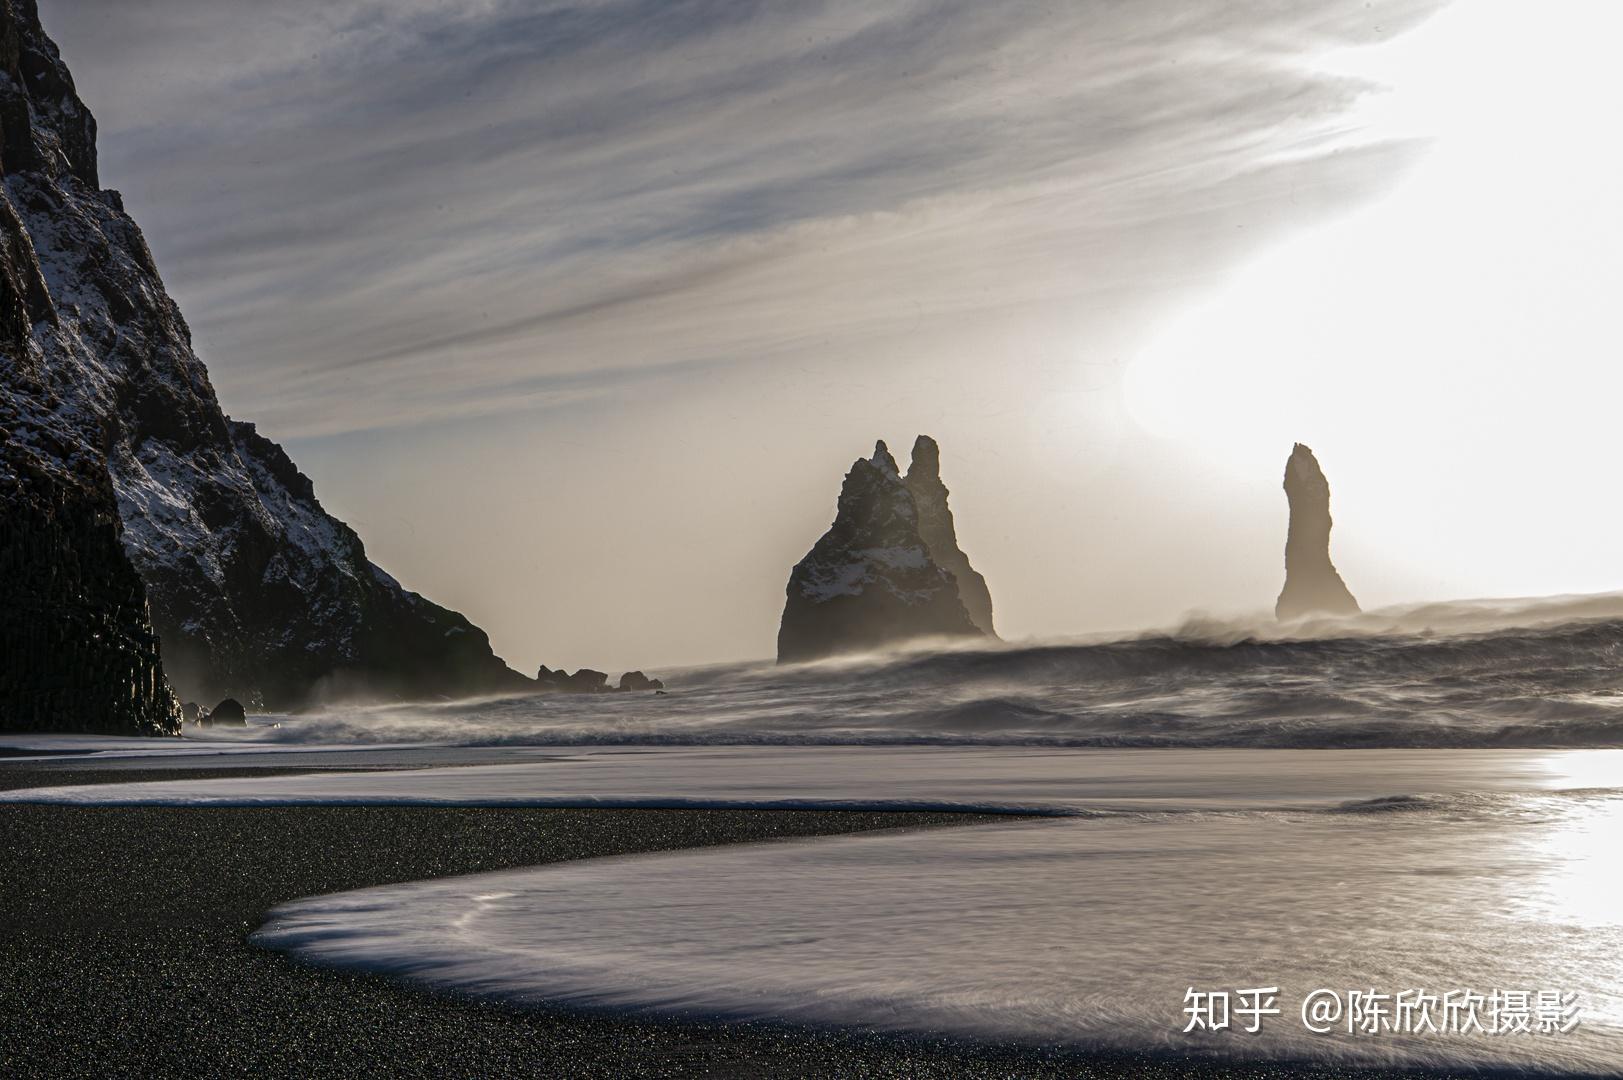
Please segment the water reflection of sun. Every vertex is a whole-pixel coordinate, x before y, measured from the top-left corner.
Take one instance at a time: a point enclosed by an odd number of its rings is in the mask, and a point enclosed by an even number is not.
[[[1614,791],[1623,795],[1623,749],[1591,749],[1553,751],[1536,762],[1540,786],[1552,790],[1575,790]]]
[[[1571,799],[1571,805],[1562,808],[1557,817],[1537,840],[1548,860],[1548,871],[1541,883],[1551,920],[1587,928],[1623,930],[1623,860],[1618,859],[1619,841],[1623,836],[1623,792]]]
[[[1514,825],[1534,874],[1520,880],[1507,906],[1531,918],[1521,926],[1537,938],[1545,969],[1550,973],[1546,989],[1574,990],[1586,986],[1580,1005],[1585,1026],[1623,1028],[1623,861],[1617,857],[1623,833],[1623,750],[1554,752],[1539,763],[1550,795],[1535,798],[1530,825],[1525,831]]]

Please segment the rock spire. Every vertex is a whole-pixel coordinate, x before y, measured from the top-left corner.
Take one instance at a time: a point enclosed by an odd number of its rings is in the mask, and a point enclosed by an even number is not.
[[[919,435],[914,442],[909,468],[904,479],[914,498],[918,513],[919,531],[933,559],[956,578],[960,596],[971,619],[980,631],[989,636],[995,636],[991,595],[984,576],[974,569],[967,556],[958,545],[952,512],[948,503],[949,490],[941,480],[939,446],[929,435]]]
[[[1285,559],[1286,581],[1276,604],[1276,616],[1283,620],[1318,614],[1341,615],[1358,613],[1361,609],[1330,560],[1329,543],[1332,521],[1329,508],[1329,485],[1311,449],[1304,444],[1296,443],[1286,466],[1283,485],[1288,499],[1290,515]]]

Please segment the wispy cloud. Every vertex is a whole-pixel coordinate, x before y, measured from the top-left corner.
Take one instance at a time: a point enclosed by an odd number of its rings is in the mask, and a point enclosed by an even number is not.
[[[686,365],[763,363],[942,313],[1078,297],[1125,280],[1184,279],[1211,269],[1265,232],[1323,213],[1390,170],[1369,153],[1332,156],[1359,84],[1312,70],[1304,57],[1396,33],[1426,12],[1429,3],[1040,3],[589,0],[573,3],[261,3],[184,0],[102,6],[64,0],[44,12],[103,127],[104,181],[123,188],[193,326],[228,406],[286,435],[329,433],[533,407],[556,395],[626,392],[628,376]]]

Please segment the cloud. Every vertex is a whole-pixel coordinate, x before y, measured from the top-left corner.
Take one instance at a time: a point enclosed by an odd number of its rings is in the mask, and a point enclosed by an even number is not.
[[[1254,207],[1279,193],[1281,168],[1345,193],[1367,184],[1371,158],[1349,155],[1343,172],[1325,166],[1362,83],[1312,70],[1303,57],[1397,32],[1427,10],[1421,3],[1276,4],[879,2],[851,3],[631,0],[566,3],[259,3],[188,0],[105,5],[63,2],[44,12],[103,127],[103,181],[124,189],[230,407],[287,434],[327,433],[523,407],[555,376],[720,361],[747,363],[956,305],[998,308],[1088,292],[1103,275],[1152,276],[1166,261],[1211,267],[1242,241],[1214,236],[1252,222],[1259,232],[1325,208]],[[1147,264],[1143,241],[1160,223],[1187,227],[1185,251],[1164,243]]]

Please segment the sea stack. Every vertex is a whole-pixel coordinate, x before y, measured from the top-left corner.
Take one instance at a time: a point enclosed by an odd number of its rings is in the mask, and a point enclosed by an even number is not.
[[[834,523],[790,573],[778,643],[778,662],[797,662],[894,645],[910,639],[931,636],[979,636],[986,633],[972,618],[953,572],[938,562],[922,532],[918,499],[882,440],[871,458],[857,460],[844,478]],[[921,487],[929,487],[926,478],[935,472],[935,443],[929,439],[930,463],[915,461]],[[941,509],[945,510],[945,487],[940,487]],[[952,535],[950,513],[945,518],[948,536]]]
[[[973,568],[968,557],[958,545],[952,512],[948,504],[949,491],[940,478],[940,452],[937,442],[928,435],[919,435],[914,443],[910,463],[904,481],[914,498],[918,514],[919,532],[935,562],[954,575],[961,599],[972,621],[983,634],[995,637],[991,596],[985,578]]]
[[[1330,560],[1329,543],[1332,520],[1329,508],[1329,485],[1311,449],[1304,444],[1296,443],[1286,466],[1283,485],[1289,504],[1289,525],[1286,549],[1286,582],[1276,604],[1276,617],[1285,620],[1316,614],[1339,615],[1357,614],[1361,609]]]

